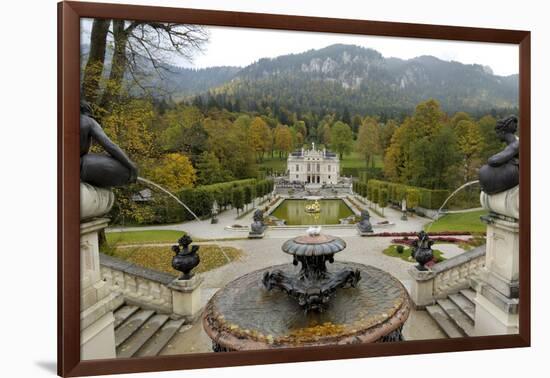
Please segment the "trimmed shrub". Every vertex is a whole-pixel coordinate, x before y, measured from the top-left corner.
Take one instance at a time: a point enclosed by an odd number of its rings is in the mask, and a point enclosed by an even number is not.
[[[368,183],[369,188],[377,187],[380,188],[386,188],[388,191],[388,202],[399,206],[404,198],[407,198],[409,190],[414,190],[418,191],[418,199],[415,207],[421,207],[429,209],[437,209],[442,205],[449,194],[449,190],[434,190],[425,188],[415,187],[397,183],[393,183],[384,181],[371,179]]]
[[[244,206],[244,191],[242,187],[238,186],[232,189],[232,203],[233,207],[237,209],[237,211],[242,210]]]
[[[407,208],[413,209],[419,206],[420,196],[420,191],[417,189],[416,189],[411,188],[407,189],[406,194]]]
[[[388,203],[388,191],[386,188],[382,188],[379,192],[379,206],[383,208],[387,207]]]

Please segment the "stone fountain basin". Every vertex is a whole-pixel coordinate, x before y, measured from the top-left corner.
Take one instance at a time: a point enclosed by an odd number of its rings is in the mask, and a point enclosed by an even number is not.
[[[202,320],[205,331],[219,350],[247,350],[376,342],[385,336],[401,328],[410,313],[410,303],[407,291],[399,281],[388,273],[374,267],[355,263],[336,262],[328,266],[328,271],[336,271],[344,268],[359,269],[362,278],[356,288],[340,289],[324,312],[306,312],[288,295],[278,290],[267,291],[260,282],[264,272],[279,269],[289,274],[298,273],[299,269],[291,264],[278,265],[255,271],[238,278],[219,290],[206,305]]]

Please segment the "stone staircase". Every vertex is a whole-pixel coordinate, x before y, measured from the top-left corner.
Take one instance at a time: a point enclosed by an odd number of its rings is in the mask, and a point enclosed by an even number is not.
[[[115,322],[115,341],[117,358],[142,357],[157,356],[186,322],[182,319],[176,320],[170,319],[170,315],[158,313],[154,310],[144,309],[135,305],[124,304],[114,312]]]
[[[426,310],[433,319],[448,337],[453,338],[469,336],[474,336],[475,303],[474,305],[475,290],[468,288],[449,295],[444,299],[438,299],[434,305],[427,306]]]

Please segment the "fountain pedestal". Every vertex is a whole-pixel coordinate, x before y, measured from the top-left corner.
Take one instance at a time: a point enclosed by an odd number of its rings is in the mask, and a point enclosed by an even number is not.
[[[335,262],[328,267],[328,272],[332,274],[347,269],[360,272],[362,278],[355,287],[340,291],[330,301],[323,312],[305,311],[294,298],[279,290],[266,290],[260,283],[262,277],[272,269],[283,272],[287,276],[297,275],[301,269],[292,264],[285,264],[255,271],[238,278],[219,290],[210,300],[206,306],[202,319],[205,331],[212,340],[214,351],[236,351],[311,346],[334,345],[397,341],[403,340],[401,330],[410,310],[410,301],[406,290],[398,280],[389,274],[379,269],[361,264]]]
[[[472,282],[477,294],[475,300],[476,305],[475,314],[475,335],[518,334],[519,283],[519,260],[520,256],[519,243],[519,188],[516,187],[492,196],[482,192],[481,197],[481,205],[490,211],[489,215],[483,219],[487,224],[487,238],[485,267],[481,275]]]
[[[286,241],[282,247],[283,251],[293,256],[293,265],[300,265],[300,271],[295,274],[289,274],[285,271],[277,270],[265,272],[262,281],[266,289],[271,290],[275,288],[280,289],[293,298],[307,311],[313,310],[320,311],[324,310],[337,289],[355,287],[361,278],[359,271],[347,267],[338,271],[329,271],[326,263],[333,264],[335,254],[346,248],[346,243],[340,238],[319,234],[320,229],[312,229],[310,235],[300,236]]]

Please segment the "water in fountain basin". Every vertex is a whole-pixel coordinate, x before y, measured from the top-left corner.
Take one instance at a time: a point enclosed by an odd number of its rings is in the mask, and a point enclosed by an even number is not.
[[[439,219],[439,218],[441,211],[450,199],[454,197],[457,193],[469,186],[479,183],[479,180],[474,180],[464,184],[451,193],[445,200],[438,210],[434,219],[428,226],[426,232],[430,232],[429,231],[434,222]]]
[[[137,180],[145,184],[153,187],[163,192],[169,196],[188,211],[199,223],[206,223],[201,220],[191,209],[176,196],[172,193],[163,187],[156,183],[147,179],[138,176]],[[218,247],[228,263],[231,261],[225,252],[222,246],[218,244]],[[217,241],[217,239],[213,237],[212,241]]]

